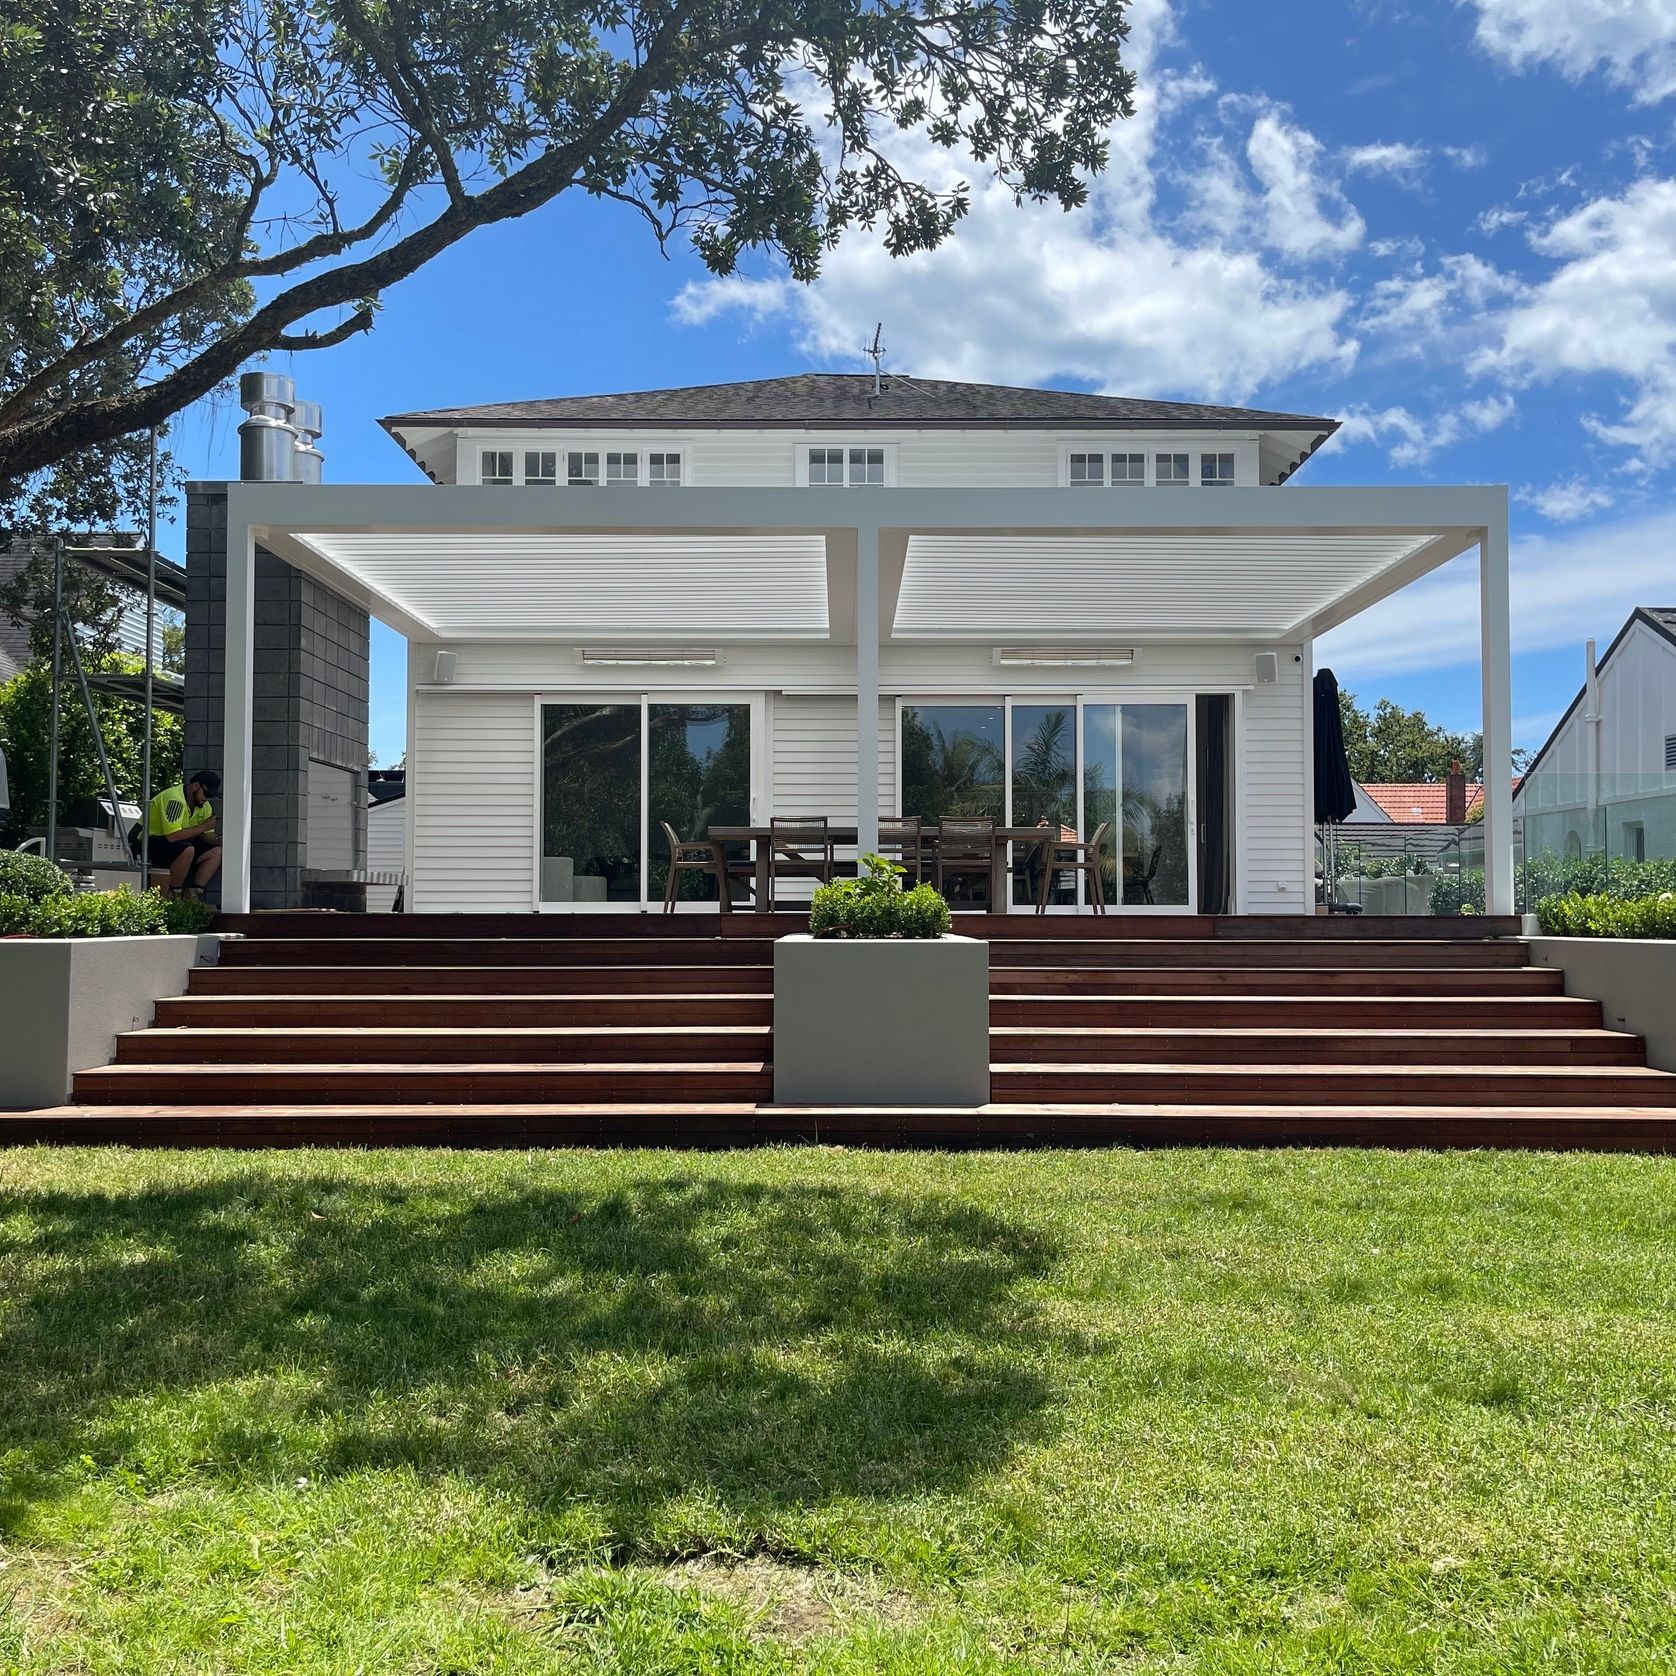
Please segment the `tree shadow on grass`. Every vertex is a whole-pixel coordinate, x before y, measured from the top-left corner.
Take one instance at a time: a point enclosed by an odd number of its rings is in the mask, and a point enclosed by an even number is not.
[[[212,1185],[117,1194],[20,1193],[0,1202],[0,1271],[10,1295],[0,1323],[0,1461],[11,1460],[11,1492],[0,1491],[0,1529],[62,1489],[83,1456],[151,1482],[193,1475],[244,1481],[400,1465],[420,1476],[454,1474],[519,1494],[535,1507],[588,1506],[606,1541],[633,1551],[663,1506],[694,1498],[741,1522],[834,1500],[955,1487],[997,1464],[1050,1423],[1052,1344],[1024,1289],[1058,1261],[1049,1236],[958,1200],[827,1186],[737,1184],[697,1173],[601,1192],[240,1177]]]

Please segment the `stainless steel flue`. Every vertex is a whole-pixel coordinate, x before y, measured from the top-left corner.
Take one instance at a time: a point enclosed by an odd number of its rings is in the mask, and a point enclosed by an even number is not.
[[[242,374],[239,387],[240,404],[249,416],[239,427],[241,479],[245,481],[288,481],[293,479],[296,434],[293,428],[294,386],[291,377],[261,370]]]
[[[316,445],[323,429],[322,413],[319,404],[303,401],[295,401],[292,411],[292,422],[297,438],[294,450],[292,476],[298,482],[319,484],[322,480],[323,456]]]

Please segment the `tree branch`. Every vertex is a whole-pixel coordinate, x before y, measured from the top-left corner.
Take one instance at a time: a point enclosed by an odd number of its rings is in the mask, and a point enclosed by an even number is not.
[[[590,156],[631,122],[652,95],[661,90],[688,20],[685,9],[676,9],[653,36],[640,63],[623,78],[615,96],[580,135],[542,155],[484,191],[451,204],[431,222],[374,255],[297,283],[161,380],[119,396],[86,400],[51,414],[0,425],[0,482],[21,479],[75,450],[101,444],[161,421],[222,383],[251,358],[275,347],[291,324],[321,310],[372,296],[411,273],[477,228],[522,216],[571,187]]]
[[[271,347],[276,350],[299,351],[332,347],[359,333],[370,330],[374,322],[375,311],[371,305],[363,305],[350,317],[329,330],[297,334],[279,333],[274,337]]]

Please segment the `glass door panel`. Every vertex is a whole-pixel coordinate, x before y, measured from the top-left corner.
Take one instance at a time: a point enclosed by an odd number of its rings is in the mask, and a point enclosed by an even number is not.
[[[711,825],[748,825],[751,813],[751,705],[747,703],[651,703],[648,707],[648,810],[646,830],[649,900],[661,901],[668,877],[669,848],[661,823],[667,822],[683,840],[705,837]],[[679,898],[684,902],[716,902],[716,883],[709,875],[689,873],[681,875]]]
[[[542,797],[539,899],[542,903],[571,904],[639,903],[641,896],[643,818],[641,812],[642,706],[638,703],[542,703],[541,708]]]
[[[902,815],[918,815],[928,824],[949,816],[990,817],[999,825],[1004,817],[1005,718],[1002,705],[905,704],[902,709],[901,754]]]
[[[1058,836],[1077,837],[1076,703],[1022,704],[1015,701],[1011,708],[1011,826],[1043,825]],[[1040,882],[1041,860],[1032,846],[1014,846],[1012,874],[1012,900],[1015,905],[1034,906]],[[1075,904],[1074,876],[1055,884],[1053,901]]]
[[[1106,851],[1107,902],[1115,898],[1125,906],[1189,907],[1191,898],[1188,705],[1139,703],[1122,705],[1092,704],[1084,706],[1084,818],[1091,833],[1103,820],[1113,823]]]

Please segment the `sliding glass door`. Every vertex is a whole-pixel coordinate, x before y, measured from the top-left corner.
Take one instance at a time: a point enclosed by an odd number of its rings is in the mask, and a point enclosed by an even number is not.
[[[989,701],[904,701],[901,707],[900,750],[901,812],[931,822],[958,815],[988,816],[1004,827],[1044,827],[1064,839],[1091,838],[1103,823],[1104,897],[1108,906],[1181,912],[1195,901],[1193,705],[1188,701],[1120,702],[1083,697],[1045,698],[1033,696]],[[1033,909],[1042,879],[1030,846],[1014,844],[1009,906]],[[1049,906],[1070,911],[1088,902],[1086,879],[1067,874],[1050,881]],[[987,906],[980,883],[960,906]]]
[[[537,896],[539,907],[558,909],[641,908],[661,903],[670,868],[666,825],[682,839],[704,838],[712,826],[749,824],[755,808],[760,705],[750,699],[635,698],[544,700],[538,704],[540,791]],[[718,892],[712,877],[682,875],[677,898],[683,904],[714,904]]]
[[[1186,909],[1192,905],[1194,866],[1190,785],[1191,743],[1190,706],[1176,703],[1086,704],[1083,708],[1084,774],[1084,820],[1091,832],[1104,823],[1111,823],[1104,853],[1108,856],[1107,899],[1129,908],[1152,907]]]

